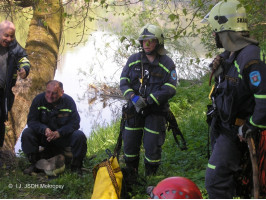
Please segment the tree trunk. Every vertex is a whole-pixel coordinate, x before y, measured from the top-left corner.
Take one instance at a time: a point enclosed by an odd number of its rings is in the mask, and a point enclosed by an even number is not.
[[[34,97],[45,90],[45,83],[54,78],[57,65],[57,60],[63,25],[63,9],[61,0],[40,0],[34,7],[33,17],[30,24],[28,36],[26,43],[26,51],[31,64],[31,70],[29,75],[26,80],[18,79],[16,86],[13,89],[15,96],[15,101],[12,109],[9,115],[9,120],[7,123],[7,133],[5,138],[4,149],[14,150],[14,146],[22,131],[25,128],[30,105]]]

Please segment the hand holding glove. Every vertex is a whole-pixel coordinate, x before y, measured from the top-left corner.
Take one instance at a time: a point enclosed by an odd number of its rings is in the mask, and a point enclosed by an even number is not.
[[[138,113],[139,113],[141,109],[145,108],[147,105],[145,101],[145,99],[140,96],[136,95],[133,95],[131,98],[131,100],[133,104],[134,105],[137,112]]]

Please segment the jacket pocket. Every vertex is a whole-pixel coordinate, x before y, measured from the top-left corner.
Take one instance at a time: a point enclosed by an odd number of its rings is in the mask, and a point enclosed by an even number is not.
[[[225,79],[225,81],[221,83],[219,88],[218,89],[218,94],[215,99],[215,102],[219,113],[220,119],[224,122],[229,122],[232,118],[232,111],[236,97],[235,97],[238,84],[237,82],[233,82],[227,79]]]
[[[59,126],[63,126],[63,125],[67,124],[68,120],[69,121],[71,114],[68,112],[60,112],[57,116],[57,123]]]

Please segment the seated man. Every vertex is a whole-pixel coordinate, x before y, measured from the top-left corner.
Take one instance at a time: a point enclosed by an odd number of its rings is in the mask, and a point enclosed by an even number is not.
[[[87,143],[86,137],[83,132],[79,130],[80,117],[77,110],[75,102],[71,97],[64,93],[63,85],[60,81],[52,80],[46,84],[46,91],[36,96],[33,100],[28,116],[27,123],[28,127],[22,132],[21,142],[23,151],[27,156],[31,164],[29,168],[23,171],[26,174],[30,174],[36,170],[35,165],[37,161],[41,158],[39,152],[39,146],[45,147],[45,150],[49,152],[49,156],[47,158],[63,153],[65,147],[70,147],[73,155],[71,166],[71,171],[81,172],[82,163],[87,151]]]

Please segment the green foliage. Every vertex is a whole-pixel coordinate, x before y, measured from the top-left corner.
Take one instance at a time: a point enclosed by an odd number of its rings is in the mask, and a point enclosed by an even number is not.
[[[115,122],[107,128],[100,128],[96,131],[93,131],[90,137],[89,139],[88,137],[88,148],[87,155],[92,155],[99,152],[100,151],[104,151],[111,146],[116,143],[116,138],[119,133],[120,129],[119,128],[119,121]],[[102,160],[106,158],[106,154],[104,158],[101,158]],[[113,148],[112,146],[111,151]]]
[[[244,0],[240,0],[240,1],[244,6],[248,15],[248,23],[251,34],[251,36],[252,36],[260,42],[260,47],[265,50],[266,50],[265,32],[266,28],[265,11],[265,6],[266,2],[265,0],[257,1]]]
[[[62,14],[65,20],[65,30],[72,29],[80,29],[77,37],[70,37],[79,39],[70,44],[74,44],[84,42],[84,35],[89,34],[91,29],[91,23],[97,21],[103,24],[104,27],[109,26],[111,30],[118,30],[112,26],[113,21],[109,21],[109,17],[119,16],[118,20],[122,22],[122,30],[118,29],[122,36],[126,36],[130,39],[136,40],[137,32],[140,28],[147,23],[153,23],[161,26],[165,34],[166,43],[174,49],[188,55],[192,53],[191,49],[198,46],[194,46],[190,43],[180,43],[181,40],[189,40],[202,38],[202,42],[208,52],[206,52],[206,56],[211,57],[217,53],[211,37],[211,31],[200,22],[203,18],[218,1],[208,0],[202,0],[180,1],[173,0],[159,1],[141,0],[136,2],[128,0],[122,1],[114,1],[108,0],[94,1],[86,0],[78,2],[71,0],[64,4],[66,10]],[[261,43],[261,47],[265,50],[265,0],[258,1],[240,0],[246,9],[248,14],[249,26],[252,36],[256,38]],[[0,5],[0,9],[7,13],[3,15],[10,17],[10,11],[12,20],[16,18],[17,13],[22,13],[23,18],[29,19],[31,15],[28,9],[24,10],[17,6],[3,2]],[[130,46],[134,46],[136,44],[131,42],[126,49],[128,50]],[[102,9],[100,12],[98,8]]]

